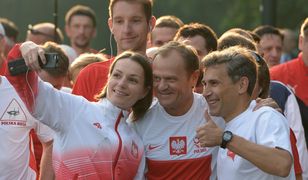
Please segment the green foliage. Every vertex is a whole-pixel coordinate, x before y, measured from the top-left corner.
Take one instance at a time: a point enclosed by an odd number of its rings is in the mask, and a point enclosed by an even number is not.
[[[227,9],[223,19],[222,20],[219,27],[224,31],[236,27],[251,30],[253,29],[261,23],[260,8],[260,2],[257,0],[249,0],[251,1],[243,0],[232,0],[228,9]]]
[[[238,27],[251,30],[262,24],[262,0],[189,0],[154,0],[154,13],[157,17],[168,14],[175,15],[182,19],[184,23],[195,22],[199,22],[204,23],[210,26],[219,34],[221,34],[225,31],[231,28]],[[298,29],[301,23],[308,15],[307,0],[276,0],[276,26],[294,29]]]
[[[199,22],[209,25],[219,35],[221,34],[230,28],[237,27],[251,30],[262,23],[262,14],[260,8],[263,0],[154,0],[153,14],[157,17],[164,15],[174,15],[180,18],[184,23]],[[45,21],[53,22],[53,4],[54,0],[45,1],[31,0],[0,0],[0,16],[8,18],[14,21],[19,26],[20,32],[19,40],[22,41],[24,40],[28,24],[33,24]],[[88,5],[94,9],[97,15],[97,20],[98,24],[97,29],[97,37],[93,40],[92,45],[95,49],[101,49],[106,48],[108,54],[109,46],[109,41],[110,33],[107,25],[108,13],[108,0],[58,0],[58,24],[61,29],[64,30],[64,17],[65,13],[71,6],[79,3],[82,4]],[[298,29],[301,23],[308,15],[307,0],[276,0],[277,7],[276,8],[276,22],[277,27],[281,27],[294,29]],[[64,43],[69,43],[67,37]]]

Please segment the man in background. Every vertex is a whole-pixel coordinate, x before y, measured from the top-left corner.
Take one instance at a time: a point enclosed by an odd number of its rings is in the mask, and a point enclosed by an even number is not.
[[[70,41],[70,45],[74,48],[78,55],[79,55],[86,52],[97,53],[97,51],[91,48],[90,45],[91,40],[96,36],[96,17],[95,13],[90,7],[82,5],[77,5],[69,9],[65,17],[65,30],[66,34]]]
[[[156,24],[153,30],[150,34],[150,41],[151,47],[159,47],[172,40],[177,32],[178,29],[184,25],[184,24],[178,17],[169,15],[165,15],[167,16],[162,16],[157,19]]]
[[[217,50],[217,36],[215,32],[208,26],[204,24],[196,23],[191,23],[186,25],[185,25],[180,28],[175,36],[174,40],[178,41],[183,42],[188,45],[190,45],[196,50],[200,62],[207,54],[213,51]],[[195,87],[195,92],[200,93],[202,93],[203,89],[203,87],[201,83],[201,80],[203,75],[201,72],[196,86]]]
[[[109,28],[116,42],[117,48],[117,54],[120,54],[125,51],[129,50],[140,53],[144,55],[146,54],[147,36],[149,32],[151,32],[155,24],[156,19],[152,14],[152,0],[111,0],[109,6],[109,17],[108,22]],[[107,61],[92,64],[84,68],[79,74],[76,82],[73,88],[73,94],[80,95],[91,101],[95,101],[94,96],[100,92],[106,83],[108,77],[109,67],[114,59],[112,58]]]
[[[62,31],[61,31],[58,27],[55,34],[55,27],[53,23],[46,22],[42,22],[34,25],[29,25],[28,28],[26,39],[26,41],[31,41],[37,44],[42,45],[46,43],[47,41],[51,41],[54,42],[58,44],[62,44],[64,39]]]
[[[308,28],[308,18],[306,18],[302,24],[300,30],[298,46],[301,53],[299,53],[298,57],[288,62],[279,65],[271,69],[270,70],[270,75],[272,80],[277,80],[282,82],[290,87],[294,91],[298,101],[301,113],[302,121],[305,131],[306,140],[308,140],[308,82]]]
[[[259,47],[260,53],[268,64],[269,68],[271,68],[276,65],[280,64],[280,60],[282,52],[283,40],[283,36],[279,30],[279,29],[272,26],[266,25],[262,26],[260,26],[253,30],[253,32],[257,34],[260,38]]]

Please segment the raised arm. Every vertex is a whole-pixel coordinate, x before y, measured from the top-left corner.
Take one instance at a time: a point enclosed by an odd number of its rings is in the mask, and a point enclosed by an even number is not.
[[[34,116],[36,118],[41,121],[52,129],[56,131],[62,131],[67,128],[69,128],[69,124],[77,117],[81,114],[87,104],[86,100],[80,97],[75,96],[59,91],[55,89],[49,84],[39,81],[38,77],[35,71],[30,71],[25,74],[15,76],[11,76],[7,70],[6,76],[27,106],[27,107]],[[8,58],[8,62],[18,58],[23,57],[27,65],[35,70],[39,70],[38,59],[37,57],[42,55],[39,53],[44,53],[39,46],[31,42],[32,43],[28,42],[21,45],[16,45],[10,52]]]

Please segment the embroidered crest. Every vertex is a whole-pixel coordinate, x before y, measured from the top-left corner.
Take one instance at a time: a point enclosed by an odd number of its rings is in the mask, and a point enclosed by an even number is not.
[[[182,136],[180,137],[170,137],[169,139],[169,143],[170,155],[176,155],[187,154],[187,140],[186,136]]]

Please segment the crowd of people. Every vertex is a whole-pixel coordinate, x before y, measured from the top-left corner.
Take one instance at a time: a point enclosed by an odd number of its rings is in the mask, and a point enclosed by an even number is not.
[[[91,41],[96,35],[96,14],[90,7],[83,5],[75,5],[67,11],[65,18],[65,34],[69,39],[70,45],[63,44],[64,33],[52,23],[46,22],[29,25],[25,42],[17,42],[18,28],[13,22],[5,18],[0,18],[0,130],[1,137],[0,150],[0,179],[45,180],[90,179],[147,179],[151,180],[172,179],[272,180],[276,179],[301,180],[308,180],[308,152],[307,148],[308,128],[308,17],[303,21],[298,37],[298,52],[294,46],[296,39],[293,31],[266,25],[261,25],[252,30],[233,28],[218,36],[210,26],[198,22],[185,23],[176,16],[168,15],[157,18],[152,13],[153,4],[151,0],[110,0],[108,25],[110,32],[116,43],[116,55],[101,53],[91,47]],[[24,73],[12,75],[8,64],[23,57],[28,70]],[[49,68],[42,68],[42,64],[47,64],[45,53],[57,53],[57,67]]]

